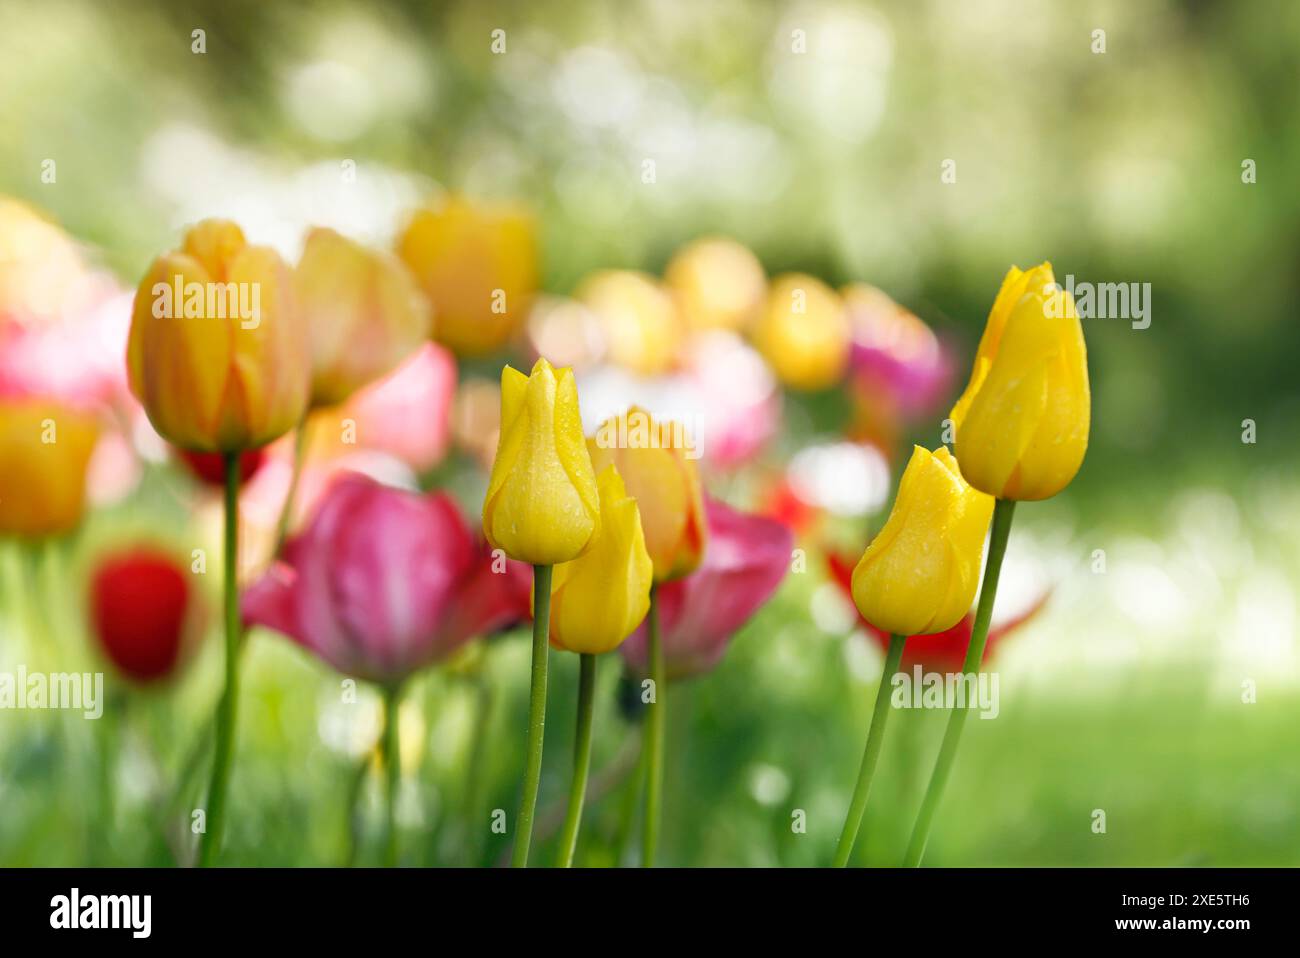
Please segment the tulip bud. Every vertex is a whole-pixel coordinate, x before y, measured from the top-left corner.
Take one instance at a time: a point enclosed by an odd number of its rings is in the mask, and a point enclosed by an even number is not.
[[[766,290],[766,276],[757,256],[740,243],[721,237],[697,239],[678,251],[665,269],[665,282],[676,299],[683,317],[692,329],[721,329],[740,331],[749,327],[761,311]]]
[[[933,453],[917,446],[901,479],[895,503],[886,523],[863,554],[852,574],[852,596],[862,616],[879,629],[902,636],[942,632],[954,626],[970,609],[979,578],[982,547],[992,514],[993,498],[967,485],[955,460],[944,447]]]
[[[0,534],[38,537],[64,533],[78,524],[83,512],[87,468],[98,437],[98,425],[93,417],[54,402],[37,399],[0,399]]]
[[[596,316],[606,343],[608,358],[615,363],[646,376],[658,375],[667,371],[675,361],[683,338],[680,319],[675,303],[657,280],[645,274],[628,270],[606,270],[598,272],[583,282],[574,296]]]
[[[656,423],[645,410],[635,407],[604,422],[589,444],[593,464],[600,470],[614,464],[638,506],[645,532],[646,545],[654,565],[655,582],[663,582],[686,575],[699,565],[707,539],[707,524],[704,517],[701,488],[690,439],[678,422]]]
[[[653,580],[653,565],[646,549],[645,538],[636,501],[626,495],[625,486],[614,465],[604,468],[598,478],[601,517],[600,528],[589,550],[576,560],[558,565],[553,572],[550,617],[550,641],[554,647],[582,654],[600,654],[616,648],[643,621],[649,608],[649,595]]]
[[[481,208],[455,197],[438,208],[427,208],[417,211],[398,242],[398,252],[435,308],[434,338],[460,357],[484,356],[500,348],[523,324],[538,284],[538,253],[534,222],[527,213],[513,208]]]
[[[762,316],[754,333],[755,344],[781,380],[794,389],[812,391],[829,388],[840,380],[846,369],[850,353],[850,326],[843,303],[834,291],[814,277],[800,274],[788,274],[774,280]]]
[[[264,445],[299,424],[307,405],[310,385],[310,348],[305,324],[294,303],[292,273],[271,248],[247,245],[239,227],[228,221],[207,220],[190,229],[180,250],[164,254],[154,262],[137,290],[128,346],[129,383],[158,433],[178,447],[199,451],[233,452]]]
[[[1049,498],[1068,485],[1080,467],[1087,448],[1090,422],[1090,393],[1082,328],[1071,295],[1057,286],[1049,262],[1025,272],[1013,267],[1005,278],[987,321],[967,388],[952,409],[956,450],[964,477],[975,487],[1002,500],[1037,500]]]
[[[387,374],[428,337],[431,324],[429,306],[400,260],[389,254],[370,250],[326,227],[310,230],[295,276],[298,304],[309,325],[312,351],[312,405],[327,406],[343,402],[359,388]]]
[[[500,435],[483,508],[483,527],[488,543],[515,559],[535,565],[550,565],[573,560],[587,550],[598,530],[600,510],[595,471],[583,437],[577,390],[571,369],[556,370],[543,358],[539,358],[528,377],[507,365],[502,371]]]
[[[163,678],[172,673],[181,657],[189,630],[191,594],[185,570],[171,555],[151,548],[138,548],[105,558],[93,573],[90,586],[91,617],[97,639],[108,657],[125,676],[144,684]]]

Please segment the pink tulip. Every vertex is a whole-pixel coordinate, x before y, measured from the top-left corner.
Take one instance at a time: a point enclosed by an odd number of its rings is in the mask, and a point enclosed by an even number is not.
[[[384,377],[360,390],[349,402],[347,411],[356,422],[359,441],[369,448],[383,451],[402,459],[418,473],[429,471],[443,459],[449,442],[451,406],[456,387],[457,371],[455,360],[450,352],[432,343],[426,343]]]
[[[705,507],[709,535],[702,563],[692,574],[659,587],[658,596],[667,677],[682,678],[710,670],[721,660],[730,638],[773,594],[790,566],[793,536],[786,526],[769,518],[739,512],[718,501],[706,498]],[[645,673],[647,657],[647,628],[645,623],[623,643],[622,649],[627,662],[636,672]]]
[[[385,684],[394,684],[421,667],[446,658],[472,638],[528,617],[527,573],[500,559],[494,572],[490,555],[475,542],[468,525],[454,502],[442,492],[423,495],[391,488],[359,474],[344,474],[330,487],[306,530],[286,543],[284,558],[246,592],[243,604],[244,620],[282,632],[345,674]]]

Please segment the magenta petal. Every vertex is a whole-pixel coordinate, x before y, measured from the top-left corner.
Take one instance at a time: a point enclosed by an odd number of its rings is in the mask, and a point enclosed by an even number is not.
[[[705,509],[710,535],[701,565],[691,575],[661,587],[659,597],[666,670],[670,677],[683,677],[712,669],[724,655],[729,639],[774,594],[789,566],[793,539],[789,529],[779,522],[760,516],[739,512],[716,500],[706,499]],[[634,669],[643,672],[646,666],[646,628],[643,624],[622,646],[625,658]]]
[[[344,673],[383,683],[397,681],[441,655],[440,639],[450,622],[476,553],[470,529],[452,500],[441,493],[428,496],[387,487],[365,476],[345,472],[329,487],[305,530],[286,545],[283,562],[250,591],[249,621],[282,631]]]

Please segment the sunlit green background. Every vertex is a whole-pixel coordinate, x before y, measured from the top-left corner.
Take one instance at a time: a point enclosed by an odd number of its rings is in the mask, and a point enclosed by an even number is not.
[[[1018,510],[1005,579],[1046,577],[1056,588],[1047,610],[1003,649],[1000,718],[971,722],[927,858],[935,865],[1300,865],[1300,682],[1296,590],[1300,574],[1300,487],[1295,480],[1300,342],[1300,5],[1277,2],[942,3],[728,2],[197,3],[6,1],[0,9],[0,190],[46,208],[131,285],[185,223],[219,213],[290,249],[307,221],[337,222],[386,237],[404,210],[436,186],[528,201],[543,223],[546,288],[566,294],[588,270],[615,264],[660,270],[675,248],[703,232],[731,234],[754,248],[770,273],[802,268],[835,283],[868,280],[965,345],[963,370],[1005,268],[1046,259],[1083,280],[1152,283],[1151,328],[1085,320],[1094,398],[1092,448],[1077,481],[1057,499]],[[818,865],[829,861],[848,800],[880,666],[813,562],[739,636],[716,672],[673,689],[663,863],[679,865]],[[204,775],[171,798],[219,691],[218,643],[174,689],[130,697],[111,724],[58,713],[0,713],[0,864],[169,864]],[[251,644],[225,861],[238,865],[373,862],[380,785],[358,771],[380,707],[340,710],[337,676],[284,641],[260,632]],[[403,849],[408,864],[498,862],[510,839],[489,831],[491,809],[515,810],[525,725],[527,641],[519,634],[494,640],[475,661],[423,677],[407,703]],[[58,670],[94,666],[78,629],[78,547],[60,543],[37,559],[4,551],[5,661]],[[898,864],[944,717],[911,711],[896,715],[856,859]],[[620,860],[635,718],[614,708],[618,666],[603,662],[593,796],[578,859],[592,865],[636,861],[635,840]],[[554,658],[541,822],[564,800],[577,660]],[[165,498],[147,484],[115,515],[90,524],[166,524]],[[57,643],[27,646],[15,623],[46,615]],[[491,722],[480,775],[473,773],[472,730],[485,705]],[[355,787],[361,812],[352,853],[348,810]],[[119,759],[110,773],[100,760],[106,735]],[[57,160],[57,183],[40,182],[44,159]],[[357,163],[357,183],[339,185],[344,161]],[[196,28],[206,30],[206,54],[190,52]],[[655,160],[658,182],[642,183],[643,160]],[[956,183],[940,182],[943,161],[955,160]],[[1256,422],[1257,442],[1242,443],[1244,419]],[[936,444],[938,421],[914,438]]]

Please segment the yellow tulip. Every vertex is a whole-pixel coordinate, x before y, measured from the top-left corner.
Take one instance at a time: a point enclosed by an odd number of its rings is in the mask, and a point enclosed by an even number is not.
[[[357,390],[392,370],[430,335],[431,318],[428,304],[403,264],[393,255],[371,250],[327,228],[311,229],[295,274],[298,305],[309,325],[312,351],[312,406],[329,406],[343,402]]]
[[[536,565],[551,565],[575,559],[588,549],[599,528],[600,508],[595,472],[584,441],[575,379],[570,369],[555,370],[541,357],[528,377],[508,366],[503,369],[501,387],[501,430],[483,509],[483,527],[488,542],[514,559]]]
[[[853,598],[862,615],[877,628],[902,636],[941,632],[953,627],[970,609],[979,577],[982,546],[995,503],[991,497],[967,485],[955,460],[944,447],[933,453],[917,446],[901,479],[895,503],[886,523],[867,548],[853,572],[851,586]]]
[[[439,207],[418,210],[397,243],[399,253],[434,306],[434,338],[461,357],[480,357],[499,349],[522,326],[538,285],[538,252],[534,221],[527,213],[513,208],[478,207],[455,197]]]
[[[609,360],[646,376],[653,376],[666,372],[675,361],[683,338],[680,318],[674,301],[657,280],[646,274],[629,270],[604,270],[596,273],[582,283],[574,296],[596,316],[606,341]]]
[[[814,277],[801,274],[787,274],[774,280],[762,315],[754,333],[755,344],[781,381],[794,389],[812,391],[830,388],[842,378],[848,362],[850,349],[850,323],[843,303],[834,291]]]
[[[1025,272],[1013,267],[1006,277],[985,326],[968,386],[951,411],[956,451],[965,479],[977,488],[995,497],[1013,500],[1041,500],[1055,495],[1075,477],[1087,449],[1090,421],[1090,394],[1083,332],[1071,295],[1057,286],[1049,262]]]
[[[677,252],[665,269],[665,282],[676,299],[687,325],[695,329],[724,329],[741,332],[752,324],[762,309],[766,286],[765,272],[757,257],[740,243],[722,237],[707,237],[692,242]]]
[[[136,293],[128,346],[128,367],[130,386],[160,436],[188,450],[232,452],[267,444],[298,424],[307,406],[310,386],[310,349],[305,321],[295,304],[291,271],[271,248],[248,245],[239,226],[227,221],[207,220],[190,229],[180,250],[163,254],[153,263]]]
[[[83,513],[86,472],[98,435],[98,425],[93,417],[53,402],[37,399],[0,400],[0,534],[39,537],[62,533],[76,526]]]
[[[56,318],[61,312],[76,307],[76,298],[82,291],[82,279],[87,275],[87,267],[75,241],[40,211],[10,197],[0,194],[0,316],[8,315],[44,320]]]
[[[663,582],[686,575],[700,564],[707,538],[707,524],[703,510],[702,491],[695,462],[696,446],[681,424],[674,422],[656,423],[645,410],[635,407],[604,422],[588,445],[594,465],[600,470],[615,464],[631,495],[636,499],[644,527],[647,548],[654,565],[655,582]]]
[[[578,653],[599,654],[612,650],[637,628],[648,612],[653,570],[636,501],[628,496],[616,468],[609,465],[597,477],[600,502],[600,529],[589,550],[577,559],[557,566],[553,572],[550,617],[550,641],[554,647]]]

